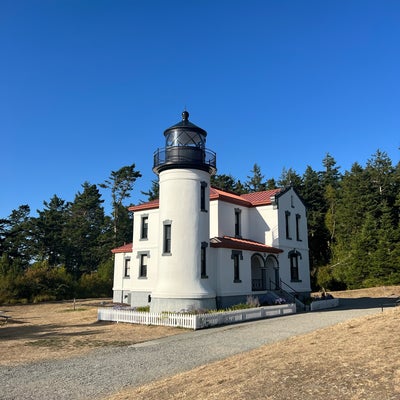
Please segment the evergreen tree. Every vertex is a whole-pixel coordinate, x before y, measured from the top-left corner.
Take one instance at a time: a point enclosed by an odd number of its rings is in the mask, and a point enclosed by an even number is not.
[[[348,252],[351,241],[362,225],[365,218],[365,214],[368,209],[368,198],[370,190],[369,183],[365,171],[358,163],[354,163],[352,166],[350,171],[346,171],[341,182],[340,198],[339,200],[337,216],[338,229],[337,242],[344,251]]]
[[[351,289],[360,288],[365,286],[366,282],[371,276],[371,264],[372,258],[377,248],[377,226],[375,218],[370,213],[366,213],[365,220],[360,230],[355,236],[351,243],[351,247],[347,259],[343,260],[337,267],[335,273],[339,280],[344,281],[348,288]]]
[[[322,185],[326,188],[329,184],[333,189],[337,189],[340,183],[341,177],[340,171],[340,167],[336,166],[336,162],[334,158],[333,158],[328,152],[322,162],[325,169],[322,173]]]
[[[382,206],[382,214],[379,223],[379,228],[377,232],[378,241],[377,244],[377,249],[371,261],[370,274],[368,286],[387,284],[391,285],[400,283],[400,234],[398,226],[394,223],[393,208],[390,208],[386,202]]]
[[[252,170],[251,171],[252,175],[248,176],[247,175],[247,180],[244,184],[244,186],[249,193],[254,192],[265,191],[267,188],[267,184],[264,179],[264,175],[262,174],[260,166],[256,163],[255,163]]]
[[[237,180],[236,184],[235,185],[234,193],[238,194],[239,195],[249,193],[248,189],[245,186],[240,180]]]
[[[96,185],[92,185],[86,182],[82,185],[83,191],[77,193],[74,200],[69,209],[69,216],[65,232],[66,236],[67,250],[66,266],[68,271],[73,272],[76,278],[84,271],[95,271],[106,255],[104,244],[103,235],[107,234],[107,225],[102,205],[103,201]],[[110,249],[112,244],[108,243]]]
[[[8,218],[1,220],[0,227],[0,256],[6,254],[11,260],[18,261],[18,264],[25,269],[29,264],[31,257],[31,249],[32,241],[31,226],[30,207],[27,205],[22,205],[17,209],[12,211]]]
[[[396,196],[398,192],[398,186],[395,180],[395,170],[392,165],[392,162],[386,153],[379,150],[377,150],[375,154],[368,161],[365,169],[366,175],[366,179],[370,185],[368,206],[367,210],[373,213],[377,219],[379,218],[381,211],[381,206],[385,201],[391,208],[395,203]]]
[[[324,189],[324,196],[326,204],[325,224],[330,233],[329,243],[328,244],[331,252],[336,239],[337,227],[337,208],[340,190],[339,192],[341,177],[339,170],[339,167],[336,167],[336,161],[328,152],[322,162],[325,170],[321,172],[321,183]]]
[[[271,178],[267,180],[266,185],[266,190],[270,190],[277,189],[278,187],[276,182],[274,178]]]
[[[301,191],[302,183],[302,179],[293,168],[288,168],[290,169],[283,168],[282,171],[281,175],[278,181],[278,186],[281,187],[285,187],[292,186],[298,190]]]
[[[216,174],[211,176],[210,181],[211,186],[221,190],[231,192],[235,192],[236,186],[236,180],[232,175],[222,174]]]
[[[132,242],[132,230],[133,222],[132,213],[128,210],[129,209],[121,204],[118,207],[118,227],[116,235],[116,246],[123,245],[123,244]]]
[[[329,242],[329,232],[325,224],[325,216],[327,208],[326,201],[324,195],[324,190],[321,183],[321,175],[308,166],[303,174],[302,181],[301,195],[306,206],[307,210],[308,234],[308,240],[310,252],[310,266],[312,282],[315,287],[318,271],[320,267],[328,264],[330,259]]]
[[[35,255],[38,261],[43,261],[47,260],[49,265],[54,266],[59,265],[66,262],[65,245],[65,229],[68,216],[67,212],[70,205],[56,195],[54,195],[49,202],[44,201],[44,210],[37,210],[38,217],[32,219],[32,227],[34,242],[34,249]]]
[[[117,171],[112,171],[110,177],[103,183],[99,185],[102,188],[106,188],[111,189],[112,200],[113,216],[114,243],[116,247],[124,243],[118,242],[118,231],[120,223],[120,216],[119,212],[125,199],[130,198],[136,179],[142,176],[140,172],[135,170],[135,164],[131,165],[122,167]]]
[[[156,180],[152,180],[152,185],[150,189],[146,192],[142,191],[140,192],[144,195],[147,196],[147,201],[151,201],[155,200],[159,198],[159,181],[158,179]]]

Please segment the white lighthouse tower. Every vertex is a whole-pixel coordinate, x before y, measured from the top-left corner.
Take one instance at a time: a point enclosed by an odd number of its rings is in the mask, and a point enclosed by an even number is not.
[[[159,149],[154,153],[154,164],[153,171],[159,175],[159,229],[159,243],[160,243],[157,280],[151,296],[151,312],[186,310],[192,308],[216,309],[216,295],[209,283],[206,271],[208,247],[209,243],[209,202],[210,176],[216,172],[216,154],[205,147],[207,132],[189,121],[189,113],[185,110],[182,114],[182,121],[164,131],[165,148]]]

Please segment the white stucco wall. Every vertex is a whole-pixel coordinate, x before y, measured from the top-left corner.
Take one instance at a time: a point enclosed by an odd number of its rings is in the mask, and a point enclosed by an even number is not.
[[[160,197],[159,220],[160,230],[159,234],[160,252],[158,259],[158,275],[152,296],[152,308],[154,298],[154,311],[157,311],[157,299],[180,298],[198,299],[215,297],[215,293],[206,279],[201,279],[200,274],[201,267],[200,258],[202,242],[209,243],[209,198],[210,176],[206,171],[186,169],[172,169],[160,172]],[[162,254],[163,240],[163,226],[166,222],[171,225],[171,254]],[[206,211],[200,211],[200,193],[201,181],[206,183]]]
[[[251,256],[248,252],[242,251],[243,259],[241,259],[239,263],[239,274],[240,282],[234,282],[234,265],[232,257],[232,249],[215,248],[211,250],[216,252],[217,266],[217,281],[216,283],[218,296],[235,296],[250,293],[251,291]]]
[[[159,209],[153,209],[149,210],[145,210],[134,213],[133,246],[133,254],[131,262],[131,290],[147,292],[152,290],[155,284],[157,278],[158,272],[159,238]],[[147,264],[147,278],[140,277],[140,255],[144,253],[148,253]],[[148,232],[147,239],[141,239],[142,217],[148,216]]]
[[[114,269],[113,292],[113,302],[119,303],[126,302],[125,294],[131,291],[131,282],[130,278],[124,276],[125,258],[130,258],[132,264],[132,253],[116,253],[114,256]]]
[[[250,209],[249,218],[251,229],[250,235],[250,239],[263,243],[270,246],[278,246],[279,237],[278,228],[278,210],[274,209],[272,205],[267,205],[265,206],[261,206]]]
[[[235,237],[235,210],[238,209],[241,211],[240,216],[240,236],[248,238],[251,233],[250,231],[249,208],[242,206],[219,200],[214,200],[210,202],[211,204],[211,212],[210,216],[211,220],[210,227],[210,237],[221,237],[226,236]]]
[[[220,217],[219,214],[219,201],[215,200],[209,202],[209,208],[210,228],[210,238],[217,237],[221,236],[219,230],[219,224],[218,222]]]
[[[279,248],[285,251],[279,256],[280,272],[280,276],[283,281],[288,284],[294,289],[299,292],[309,292],[311,289],[310,282],[309,259],[306,210],[304,205],[292,188],[278,197],[279,233]],[[289,252],[294,250],[298,252],[302,255],[299,259],[299,281],[292,281],[290,274],[290,265]],[[285,212],[290,212],[289,221],[289,232],[290,240],[286,236],[286,229]],[[299,236],[297,239],[296,228],[296,214],[300,214],[299,227]]]

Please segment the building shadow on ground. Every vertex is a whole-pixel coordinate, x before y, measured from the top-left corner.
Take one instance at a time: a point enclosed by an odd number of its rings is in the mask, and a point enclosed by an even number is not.
[[[361,309],[378,308],[382,308],[393,307],[400,304],[397,303],[399,298],[397,297],[381,297],[377,298],[367,297],[362,297],[360,298],[339,298],[339,306],[335,309]]]

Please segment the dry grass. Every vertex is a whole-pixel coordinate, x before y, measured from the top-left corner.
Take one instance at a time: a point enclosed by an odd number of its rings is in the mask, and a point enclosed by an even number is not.
[[[185,332],[181,329],[163,327],[97,322],[97,313],[98,301],[78,301],[75,311],[72,302],[53,303],[30,305],[6,306],[0,306],[1,311],[12,317],[7,323],[0,321],[0,365],[12,365],[49,359],[63,358],[86,353],[96,347],[114,345],[127,345]]]
[[[363,298],[367,297],[376,298],[385,298],[400,297],[400,286],[383,286],[381,287],[375,287],[371,288],[359,289],[344,291],[340,291],[330,292],[334,297],[341,298]],[[317,295],[320,293],[314,293]]]
[[[379,400],[400,399],[400,307],[387,309],[382,313],[357,319],[305,335],[292,338],[189,371],[142,387],[127,389],[111,396],[107,400],[141,399],[145,400],[174,399],[221,399],[284,400],[298,398],[305,400],[334,400],[338,399],[363,400]],[[81,302],[73,312],[72,303],[63,303],[0,307],[12,316],[12,320],[0,326],[0,364],[9,365],[53,358],[62,358],[87,352],[97,346],[125,345],[183,332],[179,329],[118,324],[96,323],[97,304],[93,302]],[[400,295],[400,287],[386,287],[347,292],[332,293],[336,297],[391,297]]]
[[[295,337],[192,370],[178,375],[137,388],[127,389],[111,396],[106,400],[118,400],[139,399],[143,400],[180,399],[207,400],[211,399],[248,400],[286,400],[299,398],[303,400],[379,400],[400,399],[400,307],[387,309],[382,313],[353,320],[301,336]],[[391,297],[400,295],[400,287],[388,287],[333,293],[334,297],[360,298],[365,297]]]
[[[400,308],[391,308],[382,313],[358,319],[270,345],[217,362],[138,388],[125,390],[108,398],[108,400],[121,400],[134,399],[149,400],[170,399],[199,399],[260,400],[271,399],[278,400],[297,399],[330,400],[337,399],[366,400],[400,399],[400,340],[398,331],[400,324]]]

